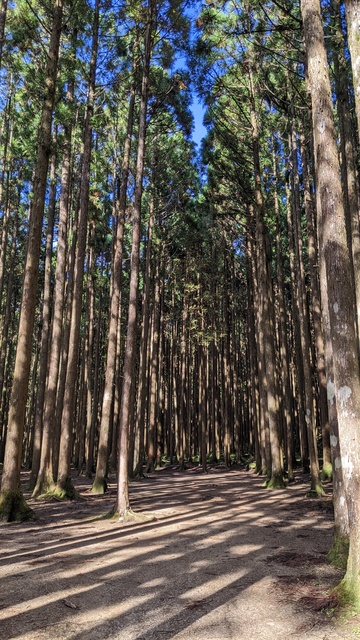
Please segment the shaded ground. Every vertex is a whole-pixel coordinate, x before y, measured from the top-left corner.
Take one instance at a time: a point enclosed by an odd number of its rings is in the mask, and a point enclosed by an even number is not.
[[[251,472],[217,467],[204,474],[196,468],[180,473],[173,469],[162,469],[143,482],[131,484],[132,507],[139,512],[153,515],[155,520],[138,523],[122,523],[115,520],[96,520],[96,516],[109,510],[115,499],[115,486],[103,498],[89,494],[90,480],[76,479],[83,500],[71,503],[52,501],[31,503],[39,519],[34,524],[0,524],[0,638],[28,640],[237,640],[245,638],[249,640],[319,640],[352,639],[360,637],[360,621],[343,622],[332,615],[336,604],[329,591],[341,579],[341,573],[327,563],[326,556],[332,537],[332,513],[330,496],[315,501],[305,497],[307,486],[300,480],[286,490],[270,492],[260,487],[262,480]]]

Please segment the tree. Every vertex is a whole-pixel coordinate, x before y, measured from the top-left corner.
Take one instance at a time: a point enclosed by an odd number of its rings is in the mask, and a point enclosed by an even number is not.
[[[358,136],[360,141],[360,42],[359,38],[360,22],[360,5],[359,0],[346,0],[346,14],[348,33],[348,43],[351,57],[351,61],[355,99],[356,113],[358,128]]]
[[[309,90],[311,94],[316,174],[317,220],[319,235],[319,258],[325,265],[330,325],[330,337],[332,345],[334,362],[334,383],[328,380],[328,396],[336,398],[341,459],[335,459],[335,465],[342,466],[349,516],[350,534],[350,546],[346,573],[339,590],[360,610],[360,486],[358,480],[358,471],[360,463],[359,423],[360,409],[360,376],[358,344],[354,321],[355,302],[351,274],[351,267],[346,235],[346,228],[332,102],[332,97],[324,39],[320,4],[318,0],[301,0],[301,7],[304,32]]]
[[[55,94],[63,10],[63,0],[55,0],[52,27],[48,51],[48,59],[45,76],[44,99],[38,133],[37,155],[34,179],[34,192],[29,223],[27,251],[24,274],[19,328],[8,424],[8,430],[0,497],[0,509],[1,517],[10,520],[24,519],[29,516],[29,510],[24,501],[19,487],[22,447],[27,391],[30,371],[32,336],[34,323],[38,275],[38,270],[47,177],[51,140],[51,131]]]

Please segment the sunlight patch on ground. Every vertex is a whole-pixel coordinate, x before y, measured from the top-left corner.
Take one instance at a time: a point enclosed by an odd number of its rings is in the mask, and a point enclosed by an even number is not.
[[[245,568],[240,570],[231,572],[231,574],[222,573],[220,577],[218,575],[197,587],[190,589],[179,595],[179,599],[184,600],[208,597],[213,596],[219,591],[235,583],[248,575],[248,569]],[[219,590],[219,577],[221,582],[221,586]]]
[[[259,544],[245,544],[243,545],[238,545],[229,547],[229,549],[230,553],[241,556],[246,555],[248,555],[257,551],[261,551],[263,549],[263,545]]]
[[[36,608],[43,607],[46,599],[46,606],[52,603],[56,603],[66,597],[69,602],[72,597],[86,592],[90,592],[97,588],[103,586],[101,581],[86,587],[83,586],[79,587],[74,587],[70,589],[56,591],[52,593],[48,593],[32,599],[28,598],[23,602],[13,605],[5,610],[2,610],[0,619],[5,620],[12,617],[20,615],[29,610],[33,612]]]

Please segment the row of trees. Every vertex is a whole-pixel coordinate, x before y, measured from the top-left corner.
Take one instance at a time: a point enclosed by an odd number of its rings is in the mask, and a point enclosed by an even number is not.
[[[205,2],[191,31],[190,13],[197,7],[179,0],[136,2],[45,0],[31,4],[21,1],[9,9],[3,0],[0,17],[2,103],[0,204],[2,213],[0,255],[1,330],[0,363],[1,425],[0,459],[3,463],[0,512],[9,521],[31,515],[19,488],[21,464],[29,467],[33,496],[54,492],[63,499],[76,497],[70,474],[72,467],[93,477],[92,492],[105,492],[110,469],[118,473],[118,496],[115,510],[124,518],[129,513],[128,478],[150,472],[166,458],[182,467],[197,459],[205,471],[209,461],[240,462],[253,455],[257,472],[266,476],[266,486],[276,489],[293,480],[296,465],[311,475],[310,495],[321,495],[323,481],[333,477],[337,545],[350,539],[348,568],[342,587],[359,604],[360,519],[358,418],[360,401],[358,332],[359,268],[359,208],[357,158],[359,76],[356,28],[360,10],[356,1],[323,3],[286,1]],[[191,140],[192,118],[189,106],[194,85],[206,105],[207,134],[199,163]],[[181,70],[178,60],[186,55],[190,66]]]
[[[358,43],[354,33],[358,27],[359,3],[334,1],[320,6],[320,2],[282,3],[210,3],[197,20],[203,34],[196,47],[202,61],[197,83],[208,107],[207,118],[211,130],[204,146],[209,164],[208,195],[219,216],[232,214],[245,229],[247,248],[247,275],[249,371],[253,386],[250,398],[253,428],[258,429],[257,469],[267,473],[269,487],[283,486],[283,460],[290,480],[293,473],[294,449],[299,452],[303,469],[310,469],[312,495],[322,494],[322,481],[333,473],[336,537],[334,545],[337,549],[350,538],[348,568],[341,589],[359,603],[359,493],[358,478],[359,460],[358,323],[359,193],[357,148],[359,125],[356,109]],[[321,434],[322,469],[320,471],[318,443]],[[329,48],[324,46],[324,28]]]

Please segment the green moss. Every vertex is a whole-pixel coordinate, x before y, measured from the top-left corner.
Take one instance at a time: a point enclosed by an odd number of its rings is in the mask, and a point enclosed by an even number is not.
[[[320,481],[315,481],[317,482],[312,482],[310,492],[309,490],[306,494],[308,498],[317,498],[322,496],[326,493],[325,492],[322,485]]]
[[[5,492],[1,494],[0,501],[0,519],[9,522],[22,522],[36,519],[33,511],[26,502],[20,490],[16,492]]]
[[[323,465],[321,473],[321,480],[324,481],[331,481],[332,479],[333,472],[332,471],[332,467],[331,463],[327,463]]]
[[[272,489],[276,490],[277,489],[281,489],[285,488],[285,483],[282,474],[276,474],[275,476],[274,474],[266,484],[266,488],[271,490]]]
[[[59,481],[56,486],[52,494],[57,498],[61,500],[73,500],[78,499],[79,495],[78,491],[74,487],[72,481],[69,476],[65,481]]]
[[[99,495],[104,495],[104,494],[107,490],[108,484],[106,479],[104,478],[99,479],[95,478],[91,490],[92,493]]]
[[[342,569],[346,569],[349,549],[349,540],[345,537],[340,535],[336,535],[334,539],[331,547],[328,553],[327,558],[330,563],[335,566]]]
[[[345,576],[338,586],[334,589],[334,593],[337,597],[339,601],[341,607],[348,615],[352,616],[357,615],[360,611],[360,581],[359,579],[354,583],[349,580],[346,575]]]

